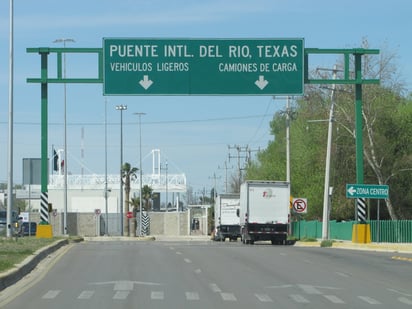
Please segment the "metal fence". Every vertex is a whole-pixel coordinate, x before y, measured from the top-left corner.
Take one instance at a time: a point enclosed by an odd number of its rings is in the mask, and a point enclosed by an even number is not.
[[[372,220],[367,222],[371,227],[371,234],[372,242],[404,243],[412,243],[412,220],[399,220],[395,221],[387,220]],[[300,221],[292,222],[292,235],[298,239],[309,238],[322,238],[322,222],[318,221],[308,221],[302,220]],[[352,228],[354,224],[359,223],[355,221],[350,221],[342,222],[330,221],[329,232],[329,239],[348,240],[352,240]]]

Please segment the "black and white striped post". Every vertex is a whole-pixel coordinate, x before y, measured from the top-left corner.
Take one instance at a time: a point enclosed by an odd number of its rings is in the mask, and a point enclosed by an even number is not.
[[[41,192],[41,196],[40,211],[40,220],[43,222],[49,222],[49,211],[48,196],[48,192]]]
[[[366,221],[367,216],[366,209],[366,199],[364,198],[358,198],[356,199],[357,209],[357,221],[361,223],[365,223]]]

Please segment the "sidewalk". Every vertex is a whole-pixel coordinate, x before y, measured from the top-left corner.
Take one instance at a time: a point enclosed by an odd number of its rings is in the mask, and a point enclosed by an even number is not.
[[[382,252],[392,252],[401,253],[412,254],[412,243],[369,243],[365,244],[359,243],[353,243],[349,241],[336,241],[332,243],[332,248],[337,248],[357,250],[379,251]],[[294,246],[303,247],[320,247],[320,241],[312,242],[302,242],[298,241]]]

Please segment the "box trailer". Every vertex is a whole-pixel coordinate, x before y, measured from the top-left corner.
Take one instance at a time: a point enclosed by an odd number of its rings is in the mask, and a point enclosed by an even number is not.
[[[215,203],[215,227],[216,225],[215,234],[215,240],[221,241],[225,241],[226,237],[227,239],[236,241],[240,236],[240,223],[238,214],[239,210],[240,197],[239,194],[221,194],[216,197]]]
[[[239,212],[241,231],[241,239],[244,244],[252,244],[256,241],[266,241],[270,240],[273,244],[287,244],[287,239],[289,222],[290,208],[290,185],[288,182],[276,181],[247,181],[241,184],[240,195],[240,208]]]

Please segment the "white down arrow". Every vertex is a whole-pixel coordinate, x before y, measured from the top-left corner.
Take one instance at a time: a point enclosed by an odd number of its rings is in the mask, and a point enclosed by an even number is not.
[[[149,79],[148,75],[144,75],[142,80],[139,81],[139,83],[146,91],[153,83],[153,81],[149,80]]]
[[[255,85],[261,89],[259,90],[262,90],[267,86],[268,82],[269,81],[265,80],[263,75],[260,75],[258,80],[255,81]]]

